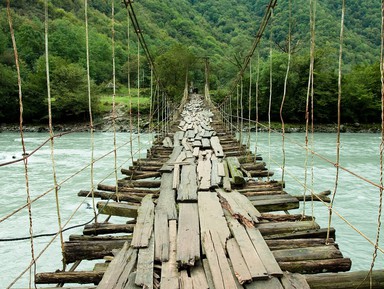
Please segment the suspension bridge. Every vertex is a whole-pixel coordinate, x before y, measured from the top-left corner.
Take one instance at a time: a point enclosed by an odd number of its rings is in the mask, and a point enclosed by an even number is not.
[[[68,284],[88,284],[84,288],[195,288],[229,288],[267,288],[280,289],[303,288],[384,288],[384,272],[380,270],[363,272],[348,272],[351,267],[351,259],[344,255],[336,242],[336,230],[330,226],[321,228],[313,216],[302,214],[290,214],[291,210],[298,209],[303,201],[317,201],[326,205],[331,213],[336,191],[328,191],[299,196],[286,192],[284,179],[276,181],[262,156],[251,151],[250,143],[243,144],[242,134],[243,108],[238,116],[237,126],[232,125],[232,97],[227,97],[220,106],[213,104],[210,98],[208,78],[207,76],[203,94],[189,93],[187,80],[181,104],[173,111],[169,111],[170,104],[165,95],[153,97],[151,112],[153,118],[157,115],[161,126],[146,156],[135,159],[133,153],[130,167],[120,169],[125,178],[117,179],[114,185],[100,183],[90,189],[80,188],[79,197],[91,198],[95,215],[93,222],[84,226],[81,234],[71,235],[66,241],[61,234],[65,226],[61,224],[59,202],[59,183],[55,180],[56,205],[60,230],[53,238],[61,238],[63,269],[53,268],[51,272],[33,272],[34,288],[43,283],[62,288]],[[262,36],[277,1],[271,1],[267,8],[258,33],[233,84],[231,94],[238,87]],[[140,44],[156,77],[155,66],[136,17],[132,1],[124,0],[125,4]],[[76,270],[84,260],[97,260],[92,271]],[[33,254],[33,234],[31,232],[32,262],[20,275],[19,279],[35,265],[39,257]],[[28,201],[19,209],[29,209],[33,203],[27,188]],[[375,254],[382,251],[377,241],[371,241]],[[24,156],[22,160],[27,171],[29,159],[34,153]],[[52,154],[54,159],[53,131],[50,123]],[[2,223],[19,210],[2,218]],[[379,188],[381,197],[383,185],[371,184]],[[338,170],[343,169],[337,161],[334,165]],[[310,81],[313,81],[313,66],[311,68]],[[377,225],[379,236],[381,223]],[[12,288],[16,280],[6,288]],[[91,116],[91,135],[93,125]],[[313,83],[308,86],[313,90]]]

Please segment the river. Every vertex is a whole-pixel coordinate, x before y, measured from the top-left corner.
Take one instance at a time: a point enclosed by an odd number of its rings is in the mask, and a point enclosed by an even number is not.
[[[89,164],[91,159],[91,154],[89,133],[72,133],[56,139],[54,153],[58,184],[69,178],[69,180],[59,186],[61,221],[66,224],[74,211],[79,208],[66,227],[85,223],[93,218],[93,210],[88,209],[91,200],[77,197],[78,190],[89,190],[91,185]],[[335,204],[335,210],[368,237],[374,240],[376,235],[379,198],[379,189],[341,170]],[[297,181],[304,183],[305,163],[307,163],[307,184],[313,187],[315,192],[334,189],[336,168],[318,157],[307,156],[303,147],[305,134],[299,133],[286,134],[285,148],[286,154],[286,168],[285,172],[286,192],[296,195],[303,194],[304,189]],[[378,184],[380,175],[379,146],[381,138],[379,134],[342,134],[340,165]],[[0,220],[21,206],[26,203],[26,180],[23,162],[0,167]],[[336,228],[337,241],[344,255],[351,258],[353,263],[352,270],[368,270],[372,259],[372,246],[354,230],[335,215],[332,220],[332,226]],[[1,284],[7,286],[26,268],[31,259],[31,243],[27,240],[22,241],[0,242],[0,276]],[[32,199],[48,191],[53,185],[51,152],[49,142],[28,159],[28,180]],[[94,183],[114,184],[114,170],[113,133],[96,133],[94,159],[105,157],[95,163]],[[262,154],[265,162],[275,174],[272,179],[281,180],[282,138],[279,134],[251,133],[251,148],[258,144],[257,152]],[[53,233],[58,230],[54,192],[50,192],[45,196],[32,204],[33,234]],[[28,213],[25,209],[0,223],[0,239],[30,236]],[[17,133],[0,133],[0,164],[21,157],[20,137]],[[52,271],[61,268],[60,241],[56,240],[37,262],[37,272]],[[318,153],[334,162],[336,151],[336,136],[332,134],[314,134],[314,149]],[[117,146],[122,146],[117,155],[117,167],[128,167],[130,158],[129,133],[117,133]],[[26,133],[25,138],[27,152],[31,152],[48,138],[47,133]],[[328,208],[317,202],[313,206],[316,220],[323,228],[328,226]],[[140,137],[140,146],[136,138],[133,142],[133,152],[139,151],[142,157],[151,143],[152,136],[143,133]],[[51,236],[34,239],[34,253],[36,257],[51,239]],[[14,287],[28,287],[28,272]],[[63,233],[66,241],[70,234],[81,234],[81,227]],[[92,268],[94,262],[83,262],[78,270]],[[383,257],[380,252],[375,268],[383,267]],[[312,214],[312,204],[307,201],[305,211],[308,216]],[[74,177],[70,177],[81,169],[85,169]],[[302,208],[296,211],[301,214]],[[118,178],[124,177],[118,173]]]

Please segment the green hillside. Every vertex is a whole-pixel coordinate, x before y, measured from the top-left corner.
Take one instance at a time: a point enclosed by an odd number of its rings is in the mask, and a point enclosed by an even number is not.
[[[133,4],[146,41],[169,91],[176,102],[179,98],[184,85],[186,62],[189,69],[189,77],[198,86],[202,87],[204,78],[204,57],[210,57],[210,85],[216,102],[225,95],[229,85],[239,69],[239,64],[248,51],[258,29],[268,1],[230,0],[171,0],[167,1],[149,0],[137,0]],[[379,71],[381,11],[379,2],[371,0],[361,1],[349,0],[346,7],[343,65],[343,122],[373,122],[380,120],[380,78]],[[59,122],[69,118],[83,120],[87,117],[87,109],[84,7],[83,0],[50,0],[49,5],[49,41],[50,67],[54,115]],[[47,112],[44,46],[44,0],[20,0],[11,2],[12,17],[20,60],[23,83],[24,115],[26,121],[45,121]],[[335,106],[337,93],[337,74],[341,5],[341,1],[317,1],[316,14],[316,63],[315,70],[316,108],[315,117],[318,122],[335,122]],[[277,113],[279,109],[287,58],[286,52],[289,17],[289,1],[280,1],[275,9],[273,18],[260,45],[260,98],[261,116],[265,115],[269,90],[269,48],[273,47],[273,100],[273,118],[278,119]],[[293,54],[285,112],[288,122],[302,121],[305,104],[309,57],[309,1],[305,0],[291,1]],[[90,70],[93,83],[94,105],[93,111],[97,114],[103,112],[98,97],[109,93],[105,86],[112,81],[111,0],[94,0],[89,3]],[[13,52],[4,0],[0,5],[0,122],[18,121],[18,95]],[[125,7],[120,1],[115,1],[116,76],[120,87],[127,87],[128,69],[132,87],[137,87],[137,44],[134,31],[130,31],[130,39],[127,34],[128,19]],[[150,82],[150,70],[141,50],[140,61],[140,87],[148,87]],[[253,61],[253,70],[256,71],[256,57]],[[249,80],[244,80],[245,91]]]

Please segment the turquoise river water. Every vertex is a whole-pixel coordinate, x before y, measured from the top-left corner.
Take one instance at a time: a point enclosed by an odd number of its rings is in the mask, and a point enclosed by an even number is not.
[[[336,228],[337,241],[344,255],[352,259],[352,270],[368,270],[372,261],[373,246],[355,231],[352,226],[374,241],[376,236],[379,201],[379,189],[341,169],[334,209],[348,221],[350,225],[335,215],[332,220],[332,226]],[[93,218],[93,210],[89,209],[92,200],[78,197],[77,193],[81,190],[89,190],[91,185],[89,164],[91,159],[90,133],[72,133],[56,139],[54,152],[57,180],[60,185],[60,207],[62,222],[67,227],[85,223]],[[305,178],[305,163],[307,163],[307,184],[317,192],[334,189],[336,169],[333,165],[317,157],[307,156],[303,147],[305,134],[299,133],[286,134],[285,148],[286,158],[285,180],[287,192],[294,195],[304,194],[303,185]],[[54,192],[49,192],[53,185],[51,151],[49,142],[28,159],[28,179],[31,197],[33,199],[48,191],[45,196],[34,202],[32,206],[33,234],[55,233],[58,229]],[[0,167],[0,239],[16,238],[30,236],[28,211],[24,209],[8,218],[7,216],[26,203],[26,180],[23,162]],[[379,134],[342,134],[340,165],[375,183],[379,183],[380,169],[379,145],[381,138]],[[31,263],[31,243],[27,240],[22,241],[0,242],[0,287],[5,288]],[[113,184],[115,179],[114,168],[113,133],[96,133],[94,159],[104,157],[95,163],[94,183]],[[268,166],[275,174],[272,179],[281,180],[282,142],[281,134],[253,133],[250,140],[252,149],[257,145],[257,153],[261,154]],[[20,136],[16,133],[0,133],[0,164],[22,157]],[[36,272],[51,272],[61,268],[61,255],[60,242],[57,237],[42,256],[37,259]],[[314,151],[335,162],[336,148],[336,136],[332,134],[314,134]],[[122,146],[117,153],[117,167],[129,167],[130,159],[129,133],[117,133],[117,147]],[[133,144],[136,159],[145,155],[146,149],[150,147],[152,136],[141,134],[139,143],[135,134]],[[31,152],[48,138],[47,133],[26,133],[25,138],[27,152]],[[316,220],[323,228],[328,226],[328,208],[319,202],[313,205]],[[53,237],[34,238],[34,253],[37,257]],[[28,271],[12,288],[28,287],[30,272]],[[66,241],[70,234],[81,234],[81,227],[63,233]],[[375,268],[383,268],[383,254],[379,253]],[[94,262],[83,262],[78,270],[92,268]],[[312,215],[312,204],[307,202],[304,210],[307,215]],[[302,213],[302,207],[296,213]],[[118,178],[123,177],[118,172]]]

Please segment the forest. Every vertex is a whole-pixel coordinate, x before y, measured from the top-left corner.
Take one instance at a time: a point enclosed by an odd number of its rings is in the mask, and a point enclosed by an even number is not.
[[[154,60],[158,74],[163,86],[174,103],[178,103],[182,95],[186,77],[201,89],[204,84],[204,61],[208,57],[210,74],[209,83],[213,100],[218,104],[229,93],[230,87],[256,35],[268,1],[230,0],[172,0],[168,1],[148,0],[136,0],[133,5],[144,36]],[[304,123],[308,82],[310,35],[309,27],[310,9],[308,0],[279,1],[271,20],[243,81],[244,107],[255,115],[255,105],[254,100],[257,90],[260,119],[267,119],[270,91],[272,79],[272,120],[280,120],[279,113],[288,61],[288,42],[291,47],[291,58],[286,100],[283,111],[285,122]],[[369,0],[363,1],[351,0],[346,3],[345,30],[343,43],[342,110],[342,123],[378,123],[381,119],[381,84],[380,75],[381,9],[379,1]],[[49,61],[53,117],[56,122],[85,121],[89,118],[86,65],[84,0],[50,0],[48,25]],[[22,83],[23,115],[25,123],[46,123],[48,115],[44,35],[44,0],[20,0],[10,2],[12,20],[19,57]],[[314,120],[318,123],[333,123],[337,121],[338,65],[341,1],[325,0],[317,2],[316,14],[314,82]],[[92,110],[96,117],[105,113],[105,98],[113,95],[110,86],[113,77],[112,56],[112,9],[111,0],[92,0],[88,5],[90,72],[92,83]],[[119,88],[117,94],[127,96],[127,86],[143,90],[142,97],[148,97],[151,72],[143,51],[138,47],[135,33],[130,25],[125,5],[119,0],[114,2],[114,47],[117,84]],[[1,1],[0,9],[0,123],[18,122],[19,117],[19,97],[14,55],[5,1]],[[252,95],[253,103],[248,103],[249,90]]]

